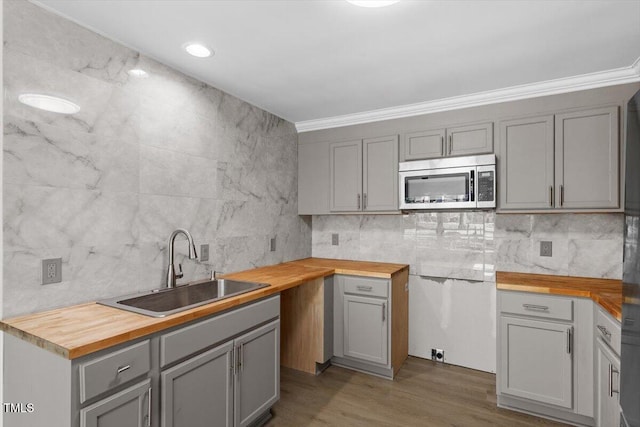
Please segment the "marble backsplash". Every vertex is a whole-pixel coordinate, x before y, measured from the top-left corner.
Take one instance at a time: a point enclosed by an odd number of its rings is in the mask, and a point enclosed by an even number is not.
[[[311,219],[297,216],[297,136],[293,124],[172,69],[26,1],[3,1],[4,51],[4,160],[3,164],[4,296],[3,305],[5,317],[162,286],[167,262],[167,238],[178,226],[190,230],[199,249],[199,244],[210,244],[210,261],[202,262],[185,259],[186,243],[176,240],[176,263],[181,261],[187,280],[205,277],[211,269],[227,272],[311,256]],[[18,103],[17,96],[25,91],[64,95],[82,106],[79,113],[69,116],[40,111]],[[62,257],[62,283],[41,286],[41,259]],[[126,72],[135,66],[149,72],[148,78],[134,78]],[[269,239],[276,238],[276,252],[269,252]]]
[[[418,276],[492,282],[495,280],[495,271],[507,271],[620,279],[622,274],[623,228],[623,214],[496,214],[492,212],[436,212],[399,215],[342,215],[313,217],[312,250],[313,256],[406,263],[410,264],[410,274]],[[540,241],[552,241],[552,257],[540,257]],[[332,234],[338,234],[339,246],[332,245]]]

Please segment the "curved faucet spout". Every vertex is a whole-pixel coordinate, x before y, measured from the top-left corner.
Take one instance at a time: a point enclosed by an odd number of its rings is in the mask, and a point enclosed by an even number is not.
[[[171,288],[176,286],[176,279],[183,277],[182,269],[180,263],[179,266],[180,272],[178,273],[175,272],[174,263],[174,245],[175,239],[178,234],[182,234],[185,235],[188,241],[189,253],[189,259],[196,259],[197,255],[195,245],[192,237],[190,233],[185,229],[179,228],[174,231],[169,238],[168,242],[169,254],[169,263],[167,275],[167,287]]]

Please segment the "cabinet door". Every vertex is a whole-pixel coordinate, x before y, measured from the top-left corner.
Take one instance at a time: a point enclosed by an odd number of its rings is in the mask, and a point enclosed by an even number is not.
[[[556,115],[556,205],[565,208],[619,208],[619,164],[618,111],[617,106]]]
[[[364,211],[392,211],[398,209],[398,137],[395,136],[381,138],[367,139],[363,140],[363,196],[362,205]]]
[[[509,394],[539,402],[555,405],[566,408],[571,408],[573,399],[572,390],[573,367],[572,356],[572,330],[571,326],[556,323],[501,316],[500,322],[501,332],[499,377],[502,393]]]
[[[235,417],[235,426],[244,426],[248,425],[272,406],[279,398],[280,359],[279,355],[280,335],[280,321],[277,320],[242,336],[235,340],[237,359],[236,377],[234,397]]]
[[[162,427],[193,427],[232,426],[233,420],[232,412],[233,408],[233,374],[232,365],[233,343],[229,342],[220,346],[201,354],[162,372],[161,377],[162,394],[161,398],[162,418]]]
[[[447,140],[446,155],[451,156],[480,154],[493,152],[493,122],[485,123],[447,128]]]
[[[506,209],[536,209],[553,207],[554,163],[554,141],[553,116],[536,117],[506,121],[500,122],[499,175],[498,179],[499,187],[499,208]]]
[[[388,361],[388,323],[387,300],[345,294],[343,300],[344,356],[387,365]]]
[[[619,359],[599,337],[598,340],[596,354],[597,380],[596,400],[597,414],[597,420],[596,425],[600,427],[607,427],[620,425],[619,392],[620,365]]]
[[[445,152],[445,129],[436,129],[410,133],[404,135],[401,148],[401,155],[400,157],[402,161],[409,160],[415,160],[442,157]]]
[[[310,215],[325,214],[329,213],[329,187],[330,183],[329,174],[330,167],[329,162],[329,142],[324,143],[302,144],[298,146],[298,215]]]
[[[362,206],[362,141],[350,141],[330,144],[330,211],[360,211]]]
[[[81,427],[141,427],[150,425],[148,418],[150,414],[149,409],[149,399],[151,398],[150,383],[150,379],[126,389],[95,403],[80,411],[80,423]]]

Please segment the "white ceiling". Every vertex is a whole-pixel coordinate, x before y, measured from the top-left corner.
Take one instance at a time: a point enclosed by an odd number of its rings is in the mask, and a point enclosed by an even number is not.
[[[301,131],[408,115],[518,98],[640,80],[640,0],[570,1],[559,0],[509,1],[404,0],[386,8],[360,8],[341,0],[269,0],[201,1],[151,0],[119,1],[36,0],[41,5],[192,76],[295,123]],[[215,50],[215,56],[205,59],[190,58],[180,47],[191,40],[201,41]]]

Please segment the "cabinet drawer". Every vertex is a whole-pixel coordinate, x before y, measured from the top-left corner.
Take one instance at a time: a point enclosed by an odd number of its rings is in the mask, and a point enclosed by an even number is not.
[[[147,373],[150,369],[150,344],[149,339],[136,344],[95,359],[80,364],[79,369],[80,391],[80,401],[82,403],[106,391]]]
[[[387,298],[389,291],[389,281],[385,279],[376,279],[360,277],[343,276],[344,293],[363,295]]]
[[[573,321],[573,300],[561,297],[554,297],[529,293],[522,293],[503,291],[500,294],[500,312],[507,313],[544,318]]]
[[[193,354],[254,327],[254,326],[280,316],[280,297],[278,295],[233,310],[162,335],[160,341],[161,367],[182,359]]]
[[[595,326],[595,336],[600,338],[612,348],[615,353],[619,356],[621,351],[621,324],[611,316],[603,309],[600,306],[596,305]]]

